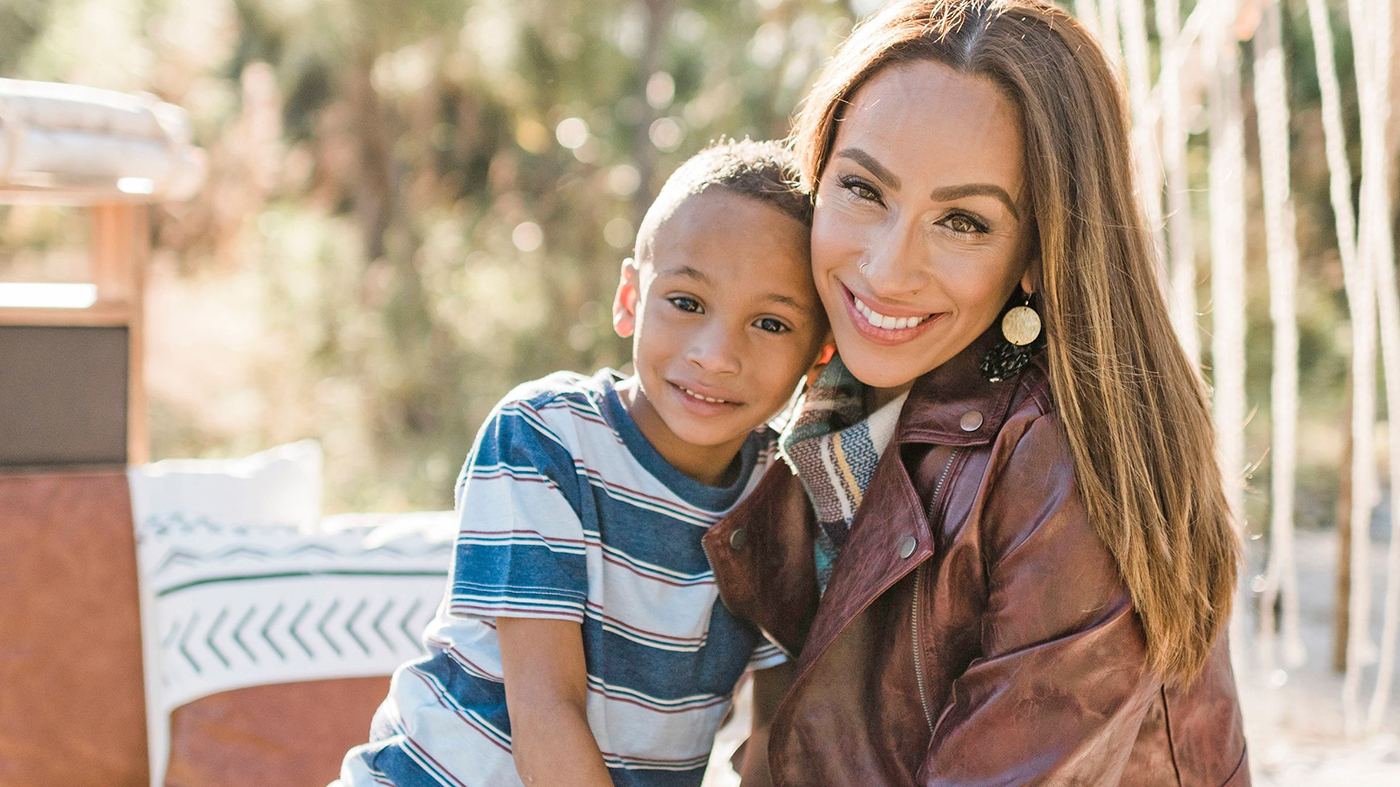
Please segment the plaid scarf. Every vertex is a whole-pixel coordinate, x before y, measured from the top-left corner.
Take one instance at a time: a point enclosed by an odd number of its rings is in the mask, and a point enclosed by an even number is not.
[[[881,455],[891,439],[906,395],[901,396],[867,416],[865,402],[866,387],[849,372],[838,357],[833,358],[798,402],[796,417],[790,421],[780,437],[781,455],[798,475],[814,507],[819,526],[815,537],[815,558],[819,588],[824,593],[833,568]]]

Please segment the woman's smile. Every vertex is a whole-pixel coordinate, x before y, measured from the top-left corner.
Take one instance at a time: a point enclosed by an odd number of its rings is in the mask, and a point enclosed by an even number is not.
[[[871,296],[857,296],[845,283],[838,283],[849,317],[854,328],[870,341],[881,345],[897,345],[921,336],[939,322],[945,312],[927,313],[886,306]]]

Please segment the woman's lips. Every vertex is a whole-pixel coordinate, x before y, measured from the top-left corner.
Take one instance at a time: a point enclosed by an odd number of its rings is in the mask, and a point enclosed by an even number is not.
[[[879,313],[864,304],[845,285],[840,284],[848,315],[853,326],[862,336],[873,343],[885,345],[898,345],[916,338],[929,330],[945,313],[889,315]],[[891,323],[897,327],[883,327]],[[880,320],[880,324],[876,324],[873,320]]]

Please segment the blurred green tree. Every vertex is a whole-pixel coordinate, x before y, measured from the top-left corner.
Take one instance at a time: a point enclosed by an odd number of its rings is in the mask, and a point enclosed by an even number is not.
[[[150,369],[155,456],[235,454],[302,436],[320,437],[327,448],[328,505],[336,510],[443,507],[477,424],[512,385],[562,367],[581,370],[626,363],[628,346],[611,334],[610,307],[618,263],[630,253],[635,227],[664,177],[684,158],[720,135],[780,138],[813,76],[856,18],[879,5],[869,0],[280,0],[0,0],[0,75],[148,90],[188,108],[212,163],[209,184],[195,201],[158,212],[152,275]],[[1340,407],[1346,356],[1335,331],[1345,314],[1321,157],[1299,155],[1294,165],[1302,259],[1305,418],[1330,425]],[[1298,146],[1320,148],[1308,29],[1295,2],[1285,22]],[[1267,402],[1267,311],[1259,228],[1250,227],[1250,256],[1259,286],[1251,302],[1251,401]],[[1204,183],[1204,144],[1192,141],[1193,181]],[[0,213],[0,252],[21,238]]]

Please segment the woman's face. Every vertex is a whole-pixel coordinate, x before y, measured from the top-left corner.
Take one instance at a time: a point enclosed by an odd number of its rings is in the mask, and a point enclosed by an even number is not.
[[[1018,284],[1030,293],[1033,279],[1029,255],[1032,221],[1027,210],[1019,111],[987,78],[962,74],[932,60],[886,67],[855,92],[838,127],[832,151],[818,185],[811,249],[814,278],[844,364],[864,383],[882,389],[905,389],[917,378],[958,354],[989,327]]]

